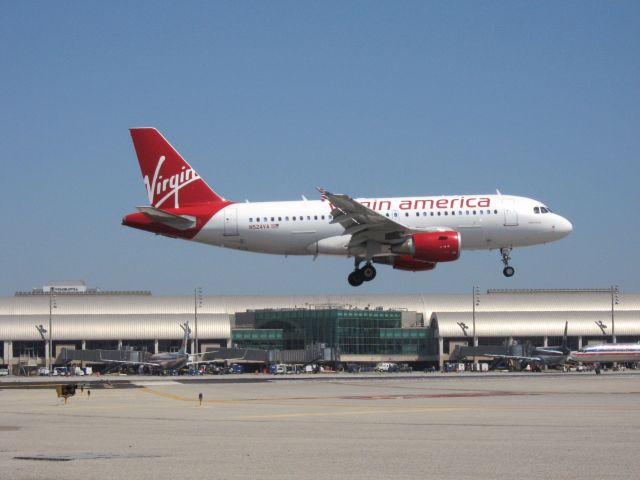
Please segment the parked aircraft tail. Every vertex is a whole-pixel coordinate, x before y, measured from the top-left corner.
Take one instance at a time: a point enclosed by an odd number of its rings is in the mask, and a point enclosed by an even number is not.
[[[571,349],[568,345],[568,321],[566,321],[565,324],[564,332],[561,345],[561,350],[563,355],[568,355],[571,353]]]
[[[188,321],[183,324],[180,325],[184,332],[184,334],[182,344],[180,349],[178,352],[179,354],[186,355],[187,347],[188,340],[190,337],[191,330],[189,326],[189,322]]]

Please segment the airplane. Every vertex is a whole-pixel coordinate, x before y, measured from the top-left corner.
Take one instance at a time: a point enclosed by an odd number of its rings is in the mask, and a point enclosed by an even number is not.
[[[533,365],[541,367],[561,367],[568,363],[571,359],[572,352],[568,345],[568,338],[567,334],[568,328],[568,323],[566,321],[561,346],[535,347],[530,353],[530,355],[514,355],[486,354],[485,356],[495,359],[511,360],[519,363],[520,368],[523,368],[527,365]]]
[[[606,344],[590,345],[582,348],[577,351],[571,353],[570,359],[575,362],[590,363],[597,363],[620,362],[625,363],[640,362],[640,343],[608,343]]]
[[[328,255],[354,258],[354,269],[348,276],[348,283],[355,287],[376,278],[376,269],[373,264],[384,264],[403,271],[425,271],[434,269],[437,263],[458,260],[462,250],[499,250],[504,268],[503,275],[510,278],[516,271],[510,264],[512,248],[543,244],[561,239],[569,234],[573,228],[569,220],[553,212],[540,201],[524,197],[496,194],[378,198],[353,198],[344,194],[335,194],[319,188],[321,199],[295,201],[236,203],[219,196],[182,157],[155,128],[132,128],[130,131],[148,196],[149,205],[137,207],[137,212],[123,216],[123,225],[165,236],[245,251],[282,255]]]
[[[147,360],[142,362],[105,359],[102,359],[103,362],[111,364],[121,364],[137,366],[141,369],[148,367],[155,370],[178,370],[191,362],[191,355],[187,353],[187,344],[191,330],[187,322],[180,325],[184,332],[181,348],[176,352],[163,352],[151,355]]]

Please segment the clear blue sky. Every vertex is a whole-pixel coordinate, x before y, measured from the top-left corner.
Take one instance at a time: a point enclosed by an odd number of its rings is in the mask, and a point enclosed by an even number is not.
[[[594,2],[370,2],[172,2],[110,2],[3,2],[0,6],[0,116],[2,223],[0,239],[0,296],[42,285],[53,279],[80,279],[104,289],[149,289],[158,294],[187,294],[200,285],[207,294],[466,292],[476,283],[482,288],[598,287],[619,284],[623,291],[638,291],[640,116],[640,2]],[[498,252],[464,252],[461,261],[440,265],[433,272],[407,273],[380,267],[377,280],[354,290],[345,283],[352,260],[277,257],[243,253],[155,236],[120,226],[121,217],[147,200],[127,128],[134,126],[156,126],[221,195],[237,201],[316,198],[315,185],[354,196],[381,196],[490,193],[496,190],[539,199],[574,223],[574,234],[557,243],[514,251],[515,278],[503,279]]]

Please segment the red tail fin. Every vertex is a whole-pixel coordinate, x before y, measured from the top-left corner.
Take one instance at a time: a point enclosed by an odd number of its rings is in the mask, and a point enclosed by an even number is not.
[[[157,130],[153,128],[132,128],[130,132],[139,162],[150,204],[157,208],[178,208],[184,206],[223,201],[225,200],[217,195]]]

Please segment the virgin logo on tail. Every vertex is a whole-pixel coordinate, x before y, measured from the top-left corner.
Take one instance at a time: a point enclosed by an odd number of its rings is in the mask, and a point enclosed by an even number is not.
[[[156,208],[180,208],[214,202],[223,201],[192,168],[158,131],[152,128],[137,128],[130,131],[139,162],[144,184],[146,189],[150,205]]]
[[[150,204],[157,208],[161,207],[170,197],[174,196],[174,204],[173,208],[179,208],[179,197],[178,193],[182,188],[201,178],[193,169],[182,166],[182,171],[166,178],[159,174],[166,159],[166,156],[160,156],[154,174],[152,181],[150,181],[149,176],[145,175],[143,179]]]

